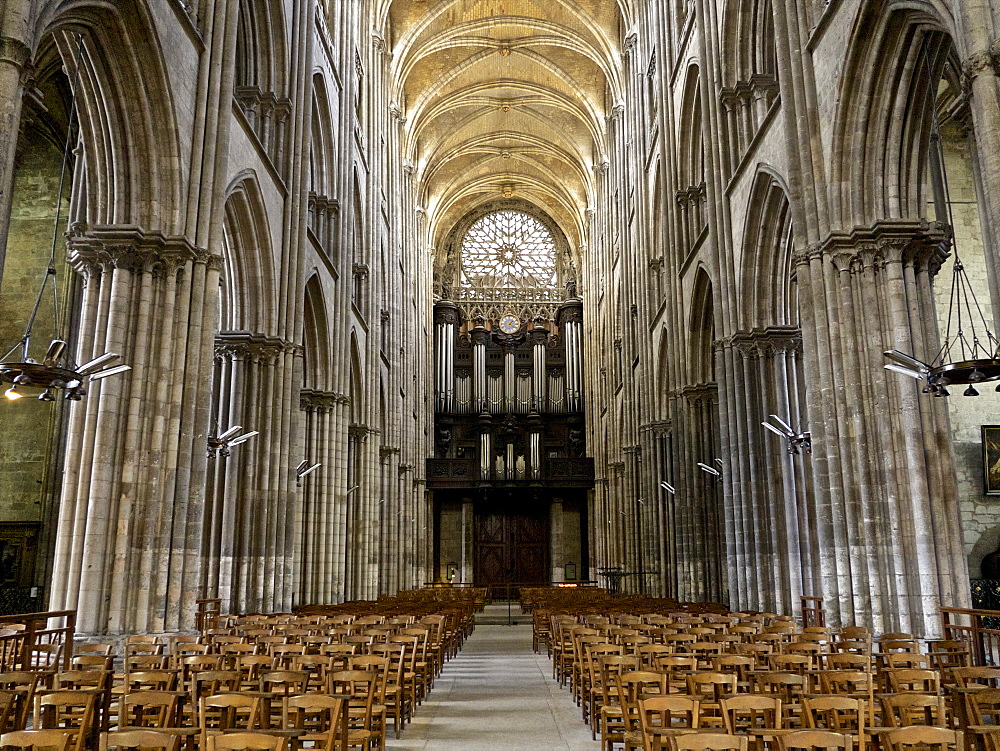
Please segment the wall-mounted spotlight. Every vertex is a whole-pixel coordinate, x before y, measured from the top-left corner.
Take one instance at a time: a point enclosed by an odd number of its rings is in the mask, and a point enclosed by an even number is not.
[[[723,480],[720,470],[708,464],[701,462],[699,462],[695,465],[704,472],[713,476],[717,479],[718,482],[722,482]],[[712,460],[721,467],[723,466],[720,459]]]
[[[296,466],[296,476],[297,486],[301,486],[303,478],[307,476],[322,466],[321,462],[310,465],[308,460],[304,459]]]
[[[217,456],[228,457],[230,454],[230,449],[245,442],[251,438],[259,435],[259,431],[251,431],[241,435],[240,432],[244,429],[239,424],[231,427],[218,436],[209,436],[207,440],[208,442],[208,455],[211,459]]]
[[[760,422],[763,427],[788,441],[788,454],[799,454],[801,448],[806,453],[811,453],[811,433],[807,431],[793,430],[786,422],[776,415],[772,414],[769,417],[776,425],[769,422]]]

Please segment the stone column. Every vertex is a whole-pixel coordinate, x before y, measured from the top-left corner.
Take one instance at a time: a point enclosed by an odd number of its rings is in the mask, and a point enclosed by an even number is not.
[[[132,227],[108,227],[70,238],[70,261],[85,278],[76,361],[83,362],[106,351],[118,352],[133,371],[91,385],[86,399],[70,407],[65,479],[61,497],[50,606],[55,609],[77,609],[80,633],[129,633],[189,627],[201,581],[200,569],[171,573],[175,561],[201,549],[201,504],[187,502],[205,483],[205,464],[192,452],[208,449],[194,439],[204,431],[192,403],[204,398],[200,385],[209,381],[210,358],[195,357],[203,345],[204,313],[200,303],[215,306],[220,260],[179,240],[144,234]]]
[[[550,552],[551,568],[550,581],[555,583],[564,581],[564,566],[566,559],[564,540],[563,509],[563,498],[553,497],[550,506]]]
[[[984,247],[995,250],[986,254],[991,298],[993,302],[993,331],[1000,327],[1000,262],[995,251],[1000,241],[1000,76],[1000,37],[994,4],[988,0],[963,0],[956,4],[956,16],[961,36],[956,42],[963,57],[964,78],[973,128],[975,174],[982,203],[978,212],[982,223]]]
[[[474,581],[475,554],[474,549],[474,504],[471,498],[463,498],[461,507],[462,527],[462,550],[460,566],[460,576],[462,582],[470,582]]]
[[[2,281],[11,209],[14,173],[14,161],[20,128],[23,95],[30,73],[29,62],[32,54],[27,42],[30,38],[28,23],[29,3],[18,0],[11,0],[5,4],[0,20],[0,283]]]
[[[821,293],[802,296],[804,318],[830,334],[816,337],[817,360],[828,363],[821,381],[814,374],[808,387],[819,392],[818,404],[830,410],[811,422],[815,451],[827,461],[814,463],[816,537],[815,566],[832,620],[843,624],[864,623],[879,631],[904,631],[929,636],[939,631],[938,607],[945,603],[961,605],[968,601],[967,574],[960,533],[957,493],[951,455],[947,414],[942,401],[921,393],[918,382],[884,370],[882,350],[894,348],[929,362],[939,348],[931,280],[943,261],[942,231],[921,222],[885,220],[873,226],[830,235],[824,243],[795,255],[800,280]]]

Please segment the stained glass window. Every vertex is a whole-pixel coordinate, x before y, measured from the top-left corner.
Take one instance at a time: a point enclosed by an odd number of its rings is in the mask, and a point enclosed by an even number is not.
[[[555,242],[552,232],[536,218],[522,212],[506,210],[488,214],[472,224],[462,241],[461,288],[460,301],[465,302],[469,313],[495,321],[502,314],[511,313],[520,316],[550,315],[549,305],[558,298],[558,280]]]

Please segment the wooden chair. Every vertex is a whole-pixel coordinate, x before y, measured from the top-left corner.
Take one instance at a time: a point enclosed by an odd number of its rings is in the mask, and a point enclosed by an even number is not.
[[[821,749],[834,750],[853,751],[855,746],[851,735],[821,730],[803,730],[790,733],[777,737],[777,748],[781,751],[792,751],[796,750],[809,751],[817,751]]]
[[[915,725],[924,725],[942,727],[948,727],[948,720],[945,701],[943,697],[924,694],[917,694],[910,693],[881,696],[883,723],[890,727],[896,728]]]
[[[724,723],[722,715],[721,703],[722,699],[737,694],[737,678],[734,674],[706,671],[690,673],[687,677],[687,685],[689,694],[699,699],[701,710],[701,721],[703,726],[723,727]]]
[[[673,735],[694,731],[700,727],[700,708],[698,700],[694,698],[674,695],[644,698],[639,701],[639,717],[644,751],[661,751],[669,746],[669,738]],[[613,751],[607,745],[601,745],[605,751]]]
[[[137,691],[120,696],[119,716],[120,730],[151,729],[175,726],[178,720],[178,709],[181,693],[166,691]]]
[[[112,749],[161,749],[165,751],[179,751],[180,737],[152,730],[135,730],[121,731],[105,732],[101,733],[100,738],[99,751],[108,751]]]
[[[399,739],[402,726],[408,721],[413,707],[412,697],[408,689],[408,685],[404,676],[407,657],[407,645],[387,642],[374,645],[374,656],[386,659],[388,668],[386,681],[383,691],[383,699],[388,715],[392,717],[395,737]]]
[[[370,748],[373,742],[378,742],[377,734],[373,726],[373,712],[377,685],[377,675],[367,671],[334,671],[329,677],[330,685],[329,694],[337,698],[342,698],[348,702],[348,722],[347,745],[353,747]]]
[[[97,712],[98,694],[93,692],[77,691],[53,691],[42,694],[36,694],[33,727],[37,729],[57,729],[74,735],[69,747],[72,751],[84,751],[96,737],[97,729]]]
[[[18,749],[22,751],[40,751],[44,749],[48,751],[69,751],[74,740],[74,734],[59,730],[51,730],[37,729],[35,730],[20,730],[0,734],[0,749],[7,751]]]
[[[667,695],[667,676],[661,673],[646,671],[630,671],[613,677],[622,719],[621,732],[621,739],[625,747],[625,751],[630,751],[634,748],[641,749],[643,745],[641,726],[639,718],[639,701],[644,698]],[[617,733],[608,715],[604,715],[602,729],[602,744],[616,743]]]
[[[343,697],[334,697],[317,694],[287,697],[283,705],[284,718],[283,723],[284,728],[301,731],[295,739],[300,749],[304,743],[310,742],[317,751],[346,751],[348,747],[348,701]]]
[[[890,751],[906,751],[918,746],[921,751],[946,751],[950,749],[960,751],[965,748],[965,743],[961,733],[948,729],[930,726],[913,726],[894,729],[884,735]]]
[[[748,751],[748,737],[723,733],[695,732],[671,737],[670,742],[673,751]]]
[[[114,645],[106,643],[93,643],[91,644],[79,644],[74,647],[75,656],[83,655],[112,656],[114,653]]]
[[[762,751],[783,728],[783,720],[780,699],[774,697],[746,694],[722,698],[721,705],[726,732],[732,734],[747,734],[750,748],[756,751]]]
[[[226,732],[252,731],[260,729],[266,716],[262,710],[262,702],[261,697],[238,693],[210,695],[201,699],[198,711],[199,721],[200,749],[210,748],[207,744],[210,738]]]
[[[866,719],[867,713],[867,700],[835,695],[809,697],[803,698],[803,715],[807,727],[852,735],[859,749],[867,749]]]
[[[4,724],[0,724],[0,732],[22,730],[27,727],[28,718],[34,705],[34,697],[45,675],[40,671],[12,671],[0,673],[0,689],[12,697],[11,703],[5,713],[6,719]]]
[[[794,727],[798,725],[802,699],[805,693],[806,678],[796,673],[791,673],[771,671],[765,671],[752,674],[751,683],[752,692],[776,697],[781,699],[785,723],[790,727]]]

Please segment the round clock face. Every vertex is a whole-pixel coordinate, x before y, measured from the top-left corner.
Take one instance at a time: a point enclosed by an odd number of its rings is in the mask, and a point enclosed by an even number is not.
[[[515,316],[511,315],[507,315],[500,319],[499,326],[502,332],[506,334],[511,334],[515,333],[519,330],[521,321]]]

